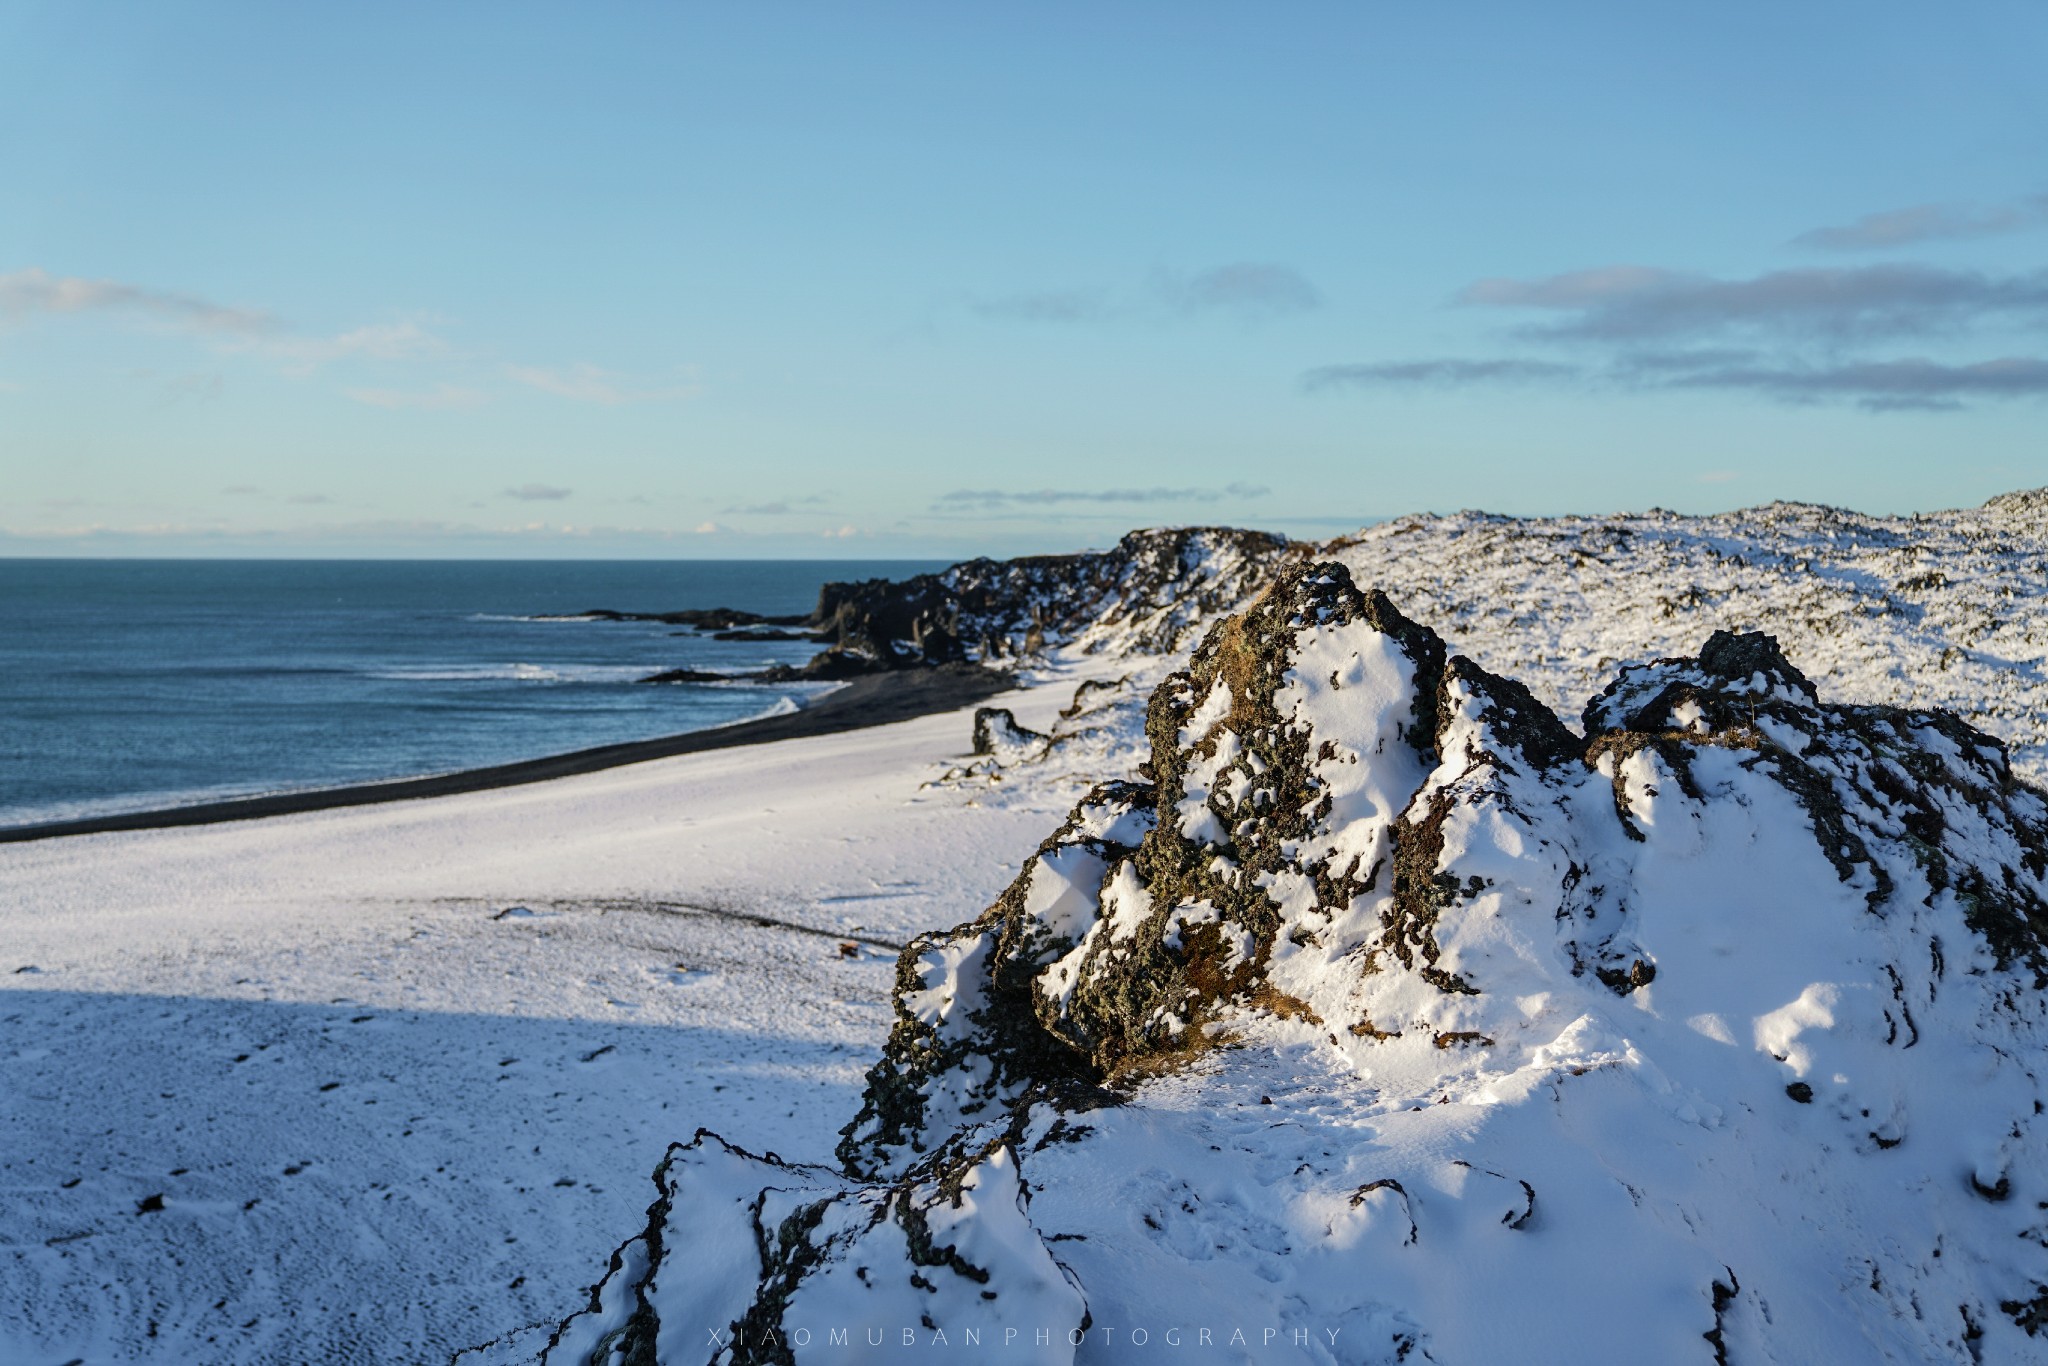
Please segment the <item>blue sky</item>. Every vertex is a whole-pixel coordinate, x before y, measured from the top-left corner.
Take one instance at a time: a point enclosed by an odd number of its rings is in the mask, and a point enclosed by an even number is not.
[[[1102,545],[1133,525],[1223,521],[1314,535],[1413,510],[1712,510],[1790,497],[1889,512],[1962,505],[2048,479],[2048,9],[2036,4],[1712,6],[985,4],[15,4],[0,25],[0,554],[946,556]]]

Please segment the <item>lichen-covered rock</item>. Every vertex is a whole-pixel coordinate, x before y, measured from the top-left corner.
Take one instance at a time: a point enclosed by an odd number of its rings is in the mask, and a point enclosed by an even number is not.
[[[895,1028],[839,1149],[844,1174],[670,1160],[652,1223],[559,1338],[558,1361],[824,1361],[790,1336],[908,1311],[898,1299],[839,1296],[849,1281],[916,1288],[922,1336],[1041,1319],[1081,1327],[1073,1360],[1126,1360],[1143,1343],[1287,1348],[1314,1362],[2039,1360],[2047,1279],[2048,801],[2011,775],[2002,746],[1944,713],[1827,704],[1769,636],[1716,634],[1695,657],[1628,666],[1588,708],[1581,737],[1519,685],[1479,668],[1333,564],[1296,564],[1219,626],[1150,701],[1146,778],[1092,791],[981,918],[916,940],[899,960]],[[683,1198],[701,1249],[665,1252]],[[697,1340],[668,1354],[665,1325],[687,1320]],[[748,1345],[703,1351],[705,1322]]]

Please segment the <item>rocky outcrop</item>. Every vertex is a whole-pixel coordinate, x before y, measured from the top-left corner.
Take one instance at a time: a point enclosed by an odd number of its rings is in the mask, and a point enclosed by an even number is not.
[[[2003,745],[1942,712],[1828,704],[1768,635],[1716,633],[1695,656],[1624,666],[1572,732],[1522,686],[1451,652],[1386,598],[1329,563],[1289,566],[1248,609],[1217,624],[1150,702],[1144,779],[1090,792],[982,917],[914,941],[899,960],[895,1027],[829,1172],[752,1157],[707,1136],[670,1152],[649,1223],[550,1347],[549,1362],[787,1362],[831,1359],[831,1332],[885,1331],[901,1351],[1043,1328],[1037,1359],[1123,1360],[1146,1342],[1283,1343],[1319,1362],[2033,1360],[2047,1288],[2048,800],[2012,776]]]
[[[597,620],[637,620],[689,625],[723,640],[816,640],[828,647],[802,666],[778,665],[742,675],[718,676],[680,668],[650,675],[641,682],[809,682],[842,680],[898,669],[973,662],[994,665],[1073,643],[1085,652],[1170,655],[1186,648],[1209,621],[1253,596],[1289,556],[1290,543],[1280,535],[1229,528],[1179,528],[1131,532],[1109,551],[1000,560],[978,559],[900,581],[827,582],[810,618],[766,617],[725,608],[642,614],[597,608],[580,615]],[[805,625],[806,635],[732,628]]]
[[[1078,643],[1081,648],[1167,655],[1186,648],[1209,621],[1253,596],[1286,557],[1290,542],[1274,534],[1231,528],[1202,527],[1134,531],[1108,551],[1001,560],[977,559],[905,580],[826,584],[812,622],[837,638],[839,647],[886,660],[942,662],[970,658],[988,661],[1037,653],[1052,645]]]

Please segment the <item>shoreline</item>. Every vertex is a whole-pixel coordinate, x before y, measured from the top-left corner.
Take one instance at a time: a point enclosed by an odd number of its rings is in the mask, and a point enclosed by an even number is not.
[[[798,711],[702,730],[607,745],[450,773],[206,802],[189,805],[0,828],[0,845],[81,835],[199,826],[366,805],[477,792],[585,774],[674,756],[852,731],[958,709],[1014,687],[1011,675],[972,665],[948,665],[863,676]]]

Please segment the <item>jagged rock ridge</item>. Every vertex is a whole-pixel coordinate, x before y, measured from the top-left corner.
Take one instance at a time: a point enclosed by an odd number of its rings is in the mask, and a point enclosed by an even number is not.
[[[1248,611],[1220,623],[1150,702],[1145,779],[1091,792],[979,920],[916,940],[899,960],[896,1027],[830,1173],[746,1156],[707,1136],[670,1152],[648,1231],[623,1248],[589,1308],[557,1333],[550,1362],[825,1360],[833,1327],[933,1334],[1044,1326],[1060,1359],[1119,1361],[1145,1335],[1274,1328],[1321,1362],[2033,1360],[2048,1307],[2048,1145],[2042,1130],[2048,802],[2011,775],[2003,745],[1943,713],[1827,704],[1768,636],[1716,634],[1696,656],[1625,667],[1570,731],[1523,686],[1479,668],[1333,563],[1290,567]]]
[[[1050,646],[1072,644],[1085,651],[1172,654],[1186,648],[1206,623],[1257,591],[1289,546],[1286,537],[1220,526],[1133,531],[1107,551],[993,561],[983,557],[899,582],[880,579],[824,585],[813,620],[819,629],[836,634],[840,647],[882,660],[981,661],[1035,654]]]

